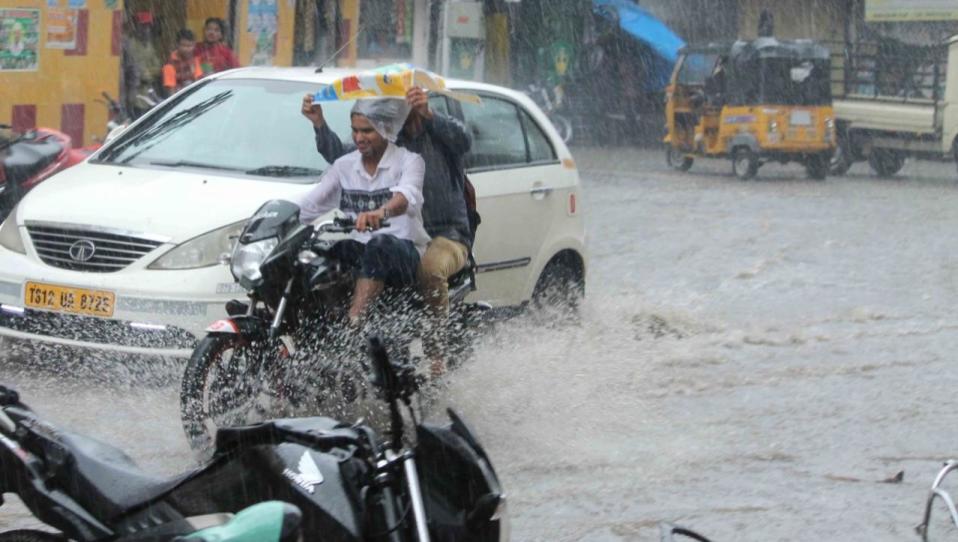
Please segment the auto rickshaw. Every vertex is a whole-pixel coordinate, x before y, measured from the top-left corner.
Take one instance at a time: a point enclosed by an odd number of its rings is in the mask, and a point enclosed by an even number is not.
[[[682,171],[690,169],[695,157],[731,158],[733,173],[743,181],[754,177],[762,164],[772,161],[803,163],[810,178],[824,180],[836,142],[830,83],[830,55],[826,48],[810,40],[779,41],[768,36],[751,41],[737,41],[731,45],[713,45],[682,48],[667,90],[665,147],[668,164]]]

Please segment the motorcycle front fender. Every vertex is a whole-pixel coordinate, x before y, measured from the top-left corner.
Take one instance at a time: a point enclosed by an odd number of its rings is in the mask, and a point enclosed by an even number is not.
[[[269,334],[269,323],[256,316],[238,315],[226,319],[218,320],[205,329],[208,335],[239,335],[251,341],[265,340]]]

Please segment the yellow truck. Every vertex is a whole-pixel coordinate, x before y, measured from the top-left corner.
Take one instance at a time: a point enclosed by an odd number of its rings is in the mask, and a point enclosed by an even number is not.
[[[891,176],[899,171],[907,158],[942,160],[955,159],[958,146],[958,34],[941,44],[930,46],[914,46],[891,40],[850,44],[832,51],[833,79],[833,107],[836,123],[838,145],[830,163],[830,174],[843,175],[854,162],[866,160],[878,176]]]

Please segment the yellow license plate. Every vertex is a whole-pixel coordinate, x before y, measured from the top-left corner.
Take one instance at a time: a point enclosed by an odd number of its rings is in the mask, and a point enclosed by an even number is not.
[[[67,287],[31,282],[27,282],[25,286],[25,305],[30,308],[103,317],[111,317],[114,311],[115,303],[115,294],[107,291]]]

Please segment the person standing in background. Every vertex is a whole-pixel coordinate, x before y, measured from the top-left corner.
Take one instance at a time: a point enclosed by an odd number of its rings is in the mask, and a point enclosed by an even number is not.
[[[124,101],[128,112],[135,118],[144,112],[149,107],[137,100],[137,96],[149,97],[159,81],[163,64],[153,45],[152,36],[154,20],[152,11],[141,11],[136,13],[133,21],[133,37],[125,42],[123,52]]]
[[[204,41],[196,45],[194,54],[199,60],[204,75],[239,67],[240,65],[234,52],[224,41],[226,33],[226,25],[222,18],[210,17],[204,22]]]
[[[167,96],[171,95],[204,76],[199,59],[195,54],[195,38],[193,32],[187,29],[181,29],[177,35],[177,48],[172,52],[168,61],[163,67],[163,86]]]

